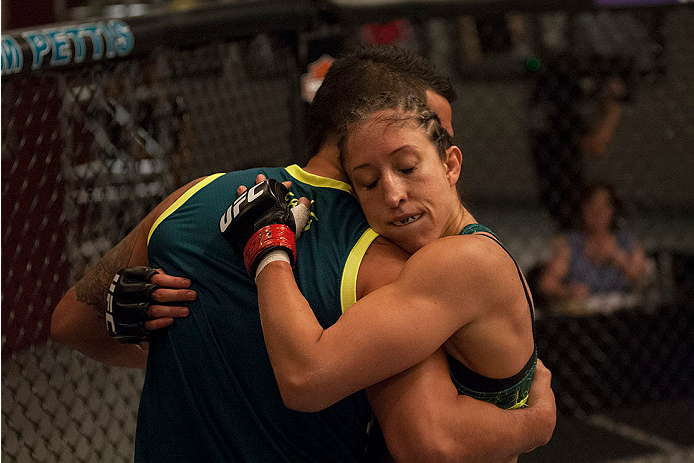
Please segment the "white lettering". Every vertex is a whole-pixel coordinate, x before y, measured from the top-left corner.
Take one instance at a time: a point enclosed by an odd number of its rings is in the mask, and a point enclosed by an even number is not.
[[[234,206],[235,205],[231,205],[227,210],[220,220],[220,230],[223,234],[231,223],[232,215],[232,210]]]
[[[231,221],[239,215],[241,204],[245,201],[250,204],[252,202],[263,194],[262,188],[258,189],[258,187],[265,187],[266,182],[256,184],[256,185],[247,190],[234,201],[234,202],[227,210],[220,220],[220,229],[223,234],[231,223]]]
[[[115,322],[111,314],[107,313],[106,314],[105,316],[107,327],[110,333],[116,334],[115,323]]]
[[[250,189],[248,191],[248,203],[250,203],[263,194],[262,193],[256,193],[257,188],[262,185],[264,186],[265,182],[264,182],[262,183],[257,184]]]
[[[241,202],[243,202],[247,197],[248,191],[245,191],[233,204],[233,213],[232,217],[236,217],[239,213]]]
[[[107,295],[107,310],[105,314],[105,318],[109,332],[116,333],[115,326],[115,321],[113,317],[113,296],[110,292]]]

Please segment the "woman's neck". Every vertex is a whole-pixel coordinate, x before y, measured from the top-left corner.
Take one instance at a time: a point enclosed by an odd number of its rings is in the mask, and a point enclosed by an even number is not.
[[[455,212],[452,214],[450,222],[443,236],[450,236],[457,235],[467,226],[474,223],[477,223],[475,219],[469,211],[458,201],[458,205]]]
[[[612,235],[612,231],[609,229],[584,229],[585,236],[589,239],[597,240],[608,237]]]

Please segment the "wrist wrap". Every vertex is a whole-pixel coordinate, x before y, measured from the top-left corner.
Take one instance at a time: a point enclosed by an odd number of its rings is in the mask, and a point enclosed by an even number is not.
[[[288,253],[291,265],[295,267],[296,261],[296,243],[295,234],[286,224],[270,224],[259,229],[249,238],[244,248],[243,255],[245,266],[250,275],[255,275],[255,271],[258,264],[264,255],[275,249],[280,248]]]

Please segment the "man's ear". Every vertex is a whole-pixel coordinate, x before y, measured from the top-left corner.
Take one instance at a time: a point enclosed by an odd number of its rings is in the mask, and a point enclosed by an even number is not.
[[[457,146],[454,145],[446,150],[446,159],[445,163],[446,167],[446,175],[448,179],[450,187],[455,187],[461,173],[462,157],[462,153]]]

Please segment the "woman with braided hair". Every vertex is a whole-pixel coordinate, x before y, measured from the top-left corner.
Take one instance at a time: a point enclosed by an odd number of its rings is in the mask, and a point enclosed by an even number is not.
[[[268,351],[286,405],[307,412],[321,409],[352,393],[416,365],[443,344],[451,367],[451,377],[459,393],[492,402],[505,409],[524,406],[537,361],[534,339],[532,300],[521,270],[493,232],[478,223],[461,202],[455,186],[461,171],[462,154],[434,112],[416,98],[385,95],[361,102],[350,114],[339,143],[341,162],[373,230],[412,254],[395,281],[359,299],[334,325],[323,330],[296,286],[290,266],[283,262],[271,262],[257,276],[261,318]]]

